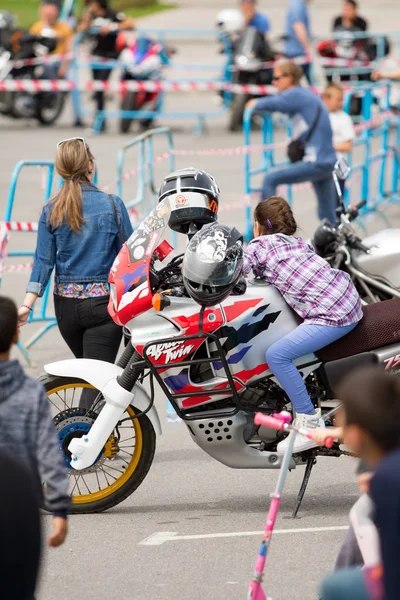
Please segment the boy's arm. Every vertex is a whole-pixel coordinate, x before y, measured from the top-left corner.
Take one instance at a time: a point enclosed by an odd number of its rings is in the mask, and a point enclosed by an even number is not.
[[[37,429],[37,435],[36,458],[41,482],[45,484],[45,508],[52,512],[54,516],[66,518],[71,503],[71,499],[68,493],[68,477],[66,469],[59,446],[59,442],[56,430],[51,416],[49,400],[43,389],[40,393]]]

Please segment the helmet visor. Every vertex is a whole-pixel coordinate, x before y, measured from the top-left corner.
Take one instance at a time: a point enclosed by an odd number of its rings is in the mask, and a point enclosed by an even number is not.
[[[217,231],[215,235],[210,235],[208,226],[202,229],[190,243],[186,251],[183,264],[183,274],[185,278],[199,284],[206,284],[210,286],[221,286],[230,285],[235,278],[237,274],[238,269],[241,269],[242,259],[242,245],[241,241],[237,241],[233,247],[227,249],[227,243],[226,238]]]

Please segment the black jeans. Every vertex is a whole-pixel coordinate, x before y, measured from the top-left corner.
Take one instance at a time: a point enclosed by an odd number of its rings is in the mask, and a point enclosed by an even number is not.
[[[107,362],[114,363],[119,349],[122,335],[122,328],[114,323],[109,314],[107,308],[109,296],[84,299],[69,298],[54,295],[55,314],[60,332],[63,338],[76,358],[88,358],[102,360]],[[98,393],[86,389],[82,394],[79,405],[84,408],[89,409]]]
[[[93,77],[94,81],[107,81],[111,74],[112,70],[108,68],[108,69],[92,69]],[[95,91],[94,97],[96,101],[97,107],[97,111],[104,111],[104,99],[105,95],[103,91]]]

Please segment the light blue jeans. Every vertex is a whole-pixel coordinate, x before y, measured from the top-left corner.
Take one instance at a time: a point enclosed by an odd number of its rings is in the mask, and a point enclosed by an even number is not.
[[[273,344],[266,352],[265,356],[267,364],[288,396],[297,413],[314,414],[314,408],[307,391],[302,377],[292,361],[300,357],[319,350],[344,336],[352,330],[358,323],[343,327],[310,324],[305,322]]]
[[[372,600],[371,596],[367,589],[367,587],[362,570],[358,568],[354,568],[350,569],[345,569],[338,571],[325,579],[321,587],[320,600]]]
[[[333,224],[335,224],[336,218],[337,198],[337,194],[332,176],[334,165],[328,165],[301,161],[296,163],[291,164],[286,167],[273,169],[267,173],[264,179],[262,187],[262,200],[265,200],[272,196],[276,195],[278,185],[307,182],[311,182],[314,188],[317,197],[318,205],[318,216],[321,221],[326,218]]]

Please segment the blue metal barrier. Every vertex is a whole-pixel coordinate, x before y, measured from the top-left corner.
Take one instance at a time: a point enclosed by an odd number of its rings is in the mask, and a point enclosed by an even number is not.
[[[155,157],[154,140],[163,140],[167,142],[167,149],[164,151],[168,160],[168,172],[175,171],[175,161],[173,137],[172,133],[169,128],[161,127],[147,132],[135,138],[126,144],[118,153],[117,176],[117,194],[121,197],[126,196],[123,184],[125,179],[124,175],[126,162],[126,156],[128,151],[135,151],[135,157],[134,164],[137,165],[137,173],[136,194],[134,199],[125,202],[127,209],[135,209],[138,214],[138,222],[150,212],[157,202],[158,196],[159,185],[156,184],[154,170],[156,155]],[[173,245],[176,245],[176,234],[172,232]]]
[[[54,174],[54,161],[25,160],[27,161],[19,161],[16,165],[12,173],[4,219],[6,221],[12,221],[15,197],[19,175],[25,167],[39,167],[46,168],[47,174],[44,192],[44,202],[47,202],[51,196]],[[41,300],[39,311],[35,310],[31,315],[29,323],[44,323],[43,327],[30,338],[28,342],[24,345],[20,342],[19,347],[30,365],[31,361],[28,349],[32,346],[48,331],[57,324],[54,316],[48,314],[47,307],[50,289],[50,285],[48,285]],[[11,250],[7,253],[9,257],[34,257],[34,251],[20,250]]]
[[[354,154],[350,154],[348,158],[352,169],[352,178],[361,176],[361,198],[354,199],[354,204],[361,199],[367,200],[367,206],[362,210],[361,221],[362,226],[362,217],[370,213],[374,213],[384,220],[385,225],[391,225],[382,211],[382,207],[385,202],[399,202],[399,174],[400,170],[398,149],[400,140],[400,119],[394,120],[385,118],[378,122],[361,130],[359,137],[354,141],[353,146],[363,148],[362,155],[360,162],[354,164]],[[245,173],[245,193],[248,198],[253,194],[259,194],[262,187],[254,182],[255,178],[265,173],[271,168],[287,165],[288,161],[278,162],[276,155],[276,149],[274,145],[274,123],[271,114],[265,113],[261,115],[261,130],[262,144],[270,146],[262,151],[261,158],[255,166],[250,151],[246,152],[244,161]],[[384,82],[379,84],[363,83],[346,93],[345,108],[350,106],[352,96],[357,95],[362,98],[362,115],[364,123],[374,118],[375,95],[377,90],[384,91],[385,100],[382,106],[383,112],[389,107],[390,84]],[[244,117],[244,136],[245,144],[250,150],[253,135],[251,124],[252,109],[246,109]],[[245,209],[246,239],[251,239],[253,222],[251,206],[249,202]],[[375,186],[370,172],[376,164],[380,168]],[[349,203],[354,195],[350,185],[346,191],[345,202]],[[292,186],[288,185],[288,202],[292,203],[293,193]],[[389,167],[392,169],[390,188],[386,189]],[[373,146],[374,140],[380,141],[378,149]],[[290,128],[287,132],[290,138]]]
[[[153,110],[112,110],[94,111],[83,106],[79,83],[79,76],[81,68],[102,69],[126,68],[126,64],[118,60],[83,62],[79,61],[79,47],[86,35],[95,34],[96,30],[79,33],[75,38],[73,50],[74,57],[71,64],[70,76],[75,85],[71,93],[73,102],[73,107],[76,121],[81,121],[85,115],[95,115],[93,129],[94,133],[99,133],[106,117],[138,119],[147,119],[159,117],[172,118],[192,118],[197,120],[198,124],[197,131],[203,131],[205,119],[218,117],[225,113],[229,106],[230,93],[223,93],[223,106],[218,110],[202,111],[164,111],[164,105],[165,93],[160,91],[157,100],[157,107]],[[149,30],[137,32],[138,35],[151,35],[164,45],[164,55],[166,47],[165,36],[175,35],[191,37],[196,36],[211,36],[215,38],[219,37],[224,46],[225,64],[218,65],[199,64],[195,65],[181,64],[177,62],[166,62],[165,66],[176,68],[207,71],[212,70],[222,71],[218,78],[198,78],[190,81],[213,82],[230,81],[231,77],[230,67],[231,63],[231,47],[228,37],[212,30],[165,30],[149,29]],[[179,83],[187,80],[173,79]],[[150,77],[149,81],[154,80]]]

